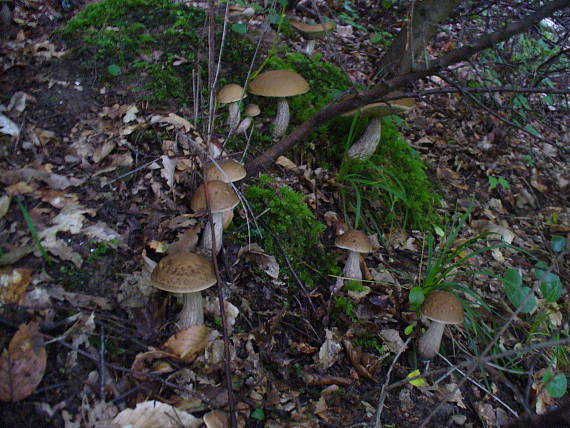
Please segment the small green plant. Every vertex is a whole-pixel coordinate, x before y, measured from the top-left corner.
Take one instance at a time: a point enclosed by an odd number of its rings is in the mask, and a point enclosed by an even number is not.
[[[340,313],[344,314],[354,323],[358,321],[354,313],[354,306],[352,301],[348,298],[344,296],[338,295],[334,297],[334,302],[333,313],[338,315]]]
[[[508,181],[502,177],[497,178],[493,176],[488,176],[489,188],[489,190],[493,190],[499,186],[503,188],[503,190],[508,190],[510,189],[510,185]]]
[[[48,266],[52,266],[52,262],[49,255],[41,243],[37,231],[29,214],[25,206],[20,198],[15,198],[30,233],[35,244],[42,257]]]
[[[100,241],[94,241],[91,250],[90,248],[90,253],[86,261],[90,264],[95,262],[102,257],[107,254],[107,253],[111,247],[116,245],[117,241],[114,239],[108,242]]]

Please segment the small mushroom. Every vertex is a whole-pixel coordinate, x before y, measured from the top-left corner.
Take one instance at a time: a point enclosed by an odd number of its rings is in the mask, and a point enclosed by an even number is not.
[[[228,415],[223,411],[218,410],[214,410],[205,414],[203,417],[203,420],[207,428],[229,428]]]
[[[235,129],[238,125],[240,121],[240,112],[239,105],[241,100],[247,96],[244,90],[240,85],[231,83],[224,86],[218,93],[217,98],[218,103],[222,105],[228,105],[229,113],[227,123],[230,129]]]
[[[213,264],[209,259],[200,255],[192,253],[177,253],[163,257],[155,267],[151,275],[151,282],[154,287],[172,293],[182,293],[183,297],[183,305],[178,322],[180,328],[185,329],[194,326],[204,324],[204,318],[201,291],[213,286],[217,282]]]
[[[215,180],[221,181],[227,183],[232,183],[240,180],[246,177],[246,170],[242,164],[232,159],[222,160],[216,163],[218,164],[213,163],[208,167],[204,171],[205,180],[209,182]],[[223,230],[226,230],[230,225],[233,218],[233,210],[228,210],[223,213]]]
[[[257,104],[248,104],[245,109],[244,113],[246,116],[239,125],[236,130],[236,134],[246,133],[247,130],[250,126],[252,122],[254,117],[258,116],[262,112]]]
[[[290,116],[288,103],[286,97],[304,94],[310,90],[309,84],[302,76],[295,72],[288,70],[274,70],[262,73],[250,82],[248,88],[249,92],[256,95],[267,97],[277,97],[278,101],[276,117],[273,122],[274,126],[273,135],[277,139],[285,134],[289,121]]]
[[[393,101],[372,103],[340,115],[346,117],[351,117],[360,114],[360,116],[370,118],[367,129],[357,142],[352,145],[348,152],[348,157],[352,159],[359,159],[364,160],[369,158],[375,151],[380,141],[381,135],[381,117],[397,113],[406,112],[415,106],[415,101],[411,98],[404,98]]]
[[[444,330],[446,324],[459,324],[463,322],[464,318],[464,312],[462,303],[455,295],[449,292],[439,290],[435,290],[428,294],[421,308],[421,312],[423,316],[432,321],[428,329],[418,341],[418,351],[421,358],[426,359],[431,359],[436,356],[439,350]]]
[[[224,212],[232,210],[239,203],[239,199],[233,189],[227,184],[221,181],[216,180],[207,182],[208,194],[212,216],[212,220],[216,245],[213,249],[210,222],[207,222],[202,235],[201,248],[206,250],[215,251],[215,255],[219,252],[222,246],[223,222]],[[198,187],[191,200],[191,207],[193,211],[207,210],[206,199],[205,185],[203,184]]]
[[[358,230],[351,230],[337,237],[335,241],[335,246],[339,248],[349,250],[349,254],[343,271],[343,278],[348,278],[359,281],[362,279],[362,273],[360,267],[360,254],[369,254],[372,250],[372,246],[368,237],[366,234]],[[340,279],[334,287],[333,292],[341,288],[343,284],[342,278],[338,278]]]
[[[316,40],[324,38],[328,32],[332,31],[336,28],[336,24],[332,21],[328,21],[321,24],[309,24],[301,22],[291,22],[291,26],[298,32],[300,33],[303,38],[307,40],[307,43],[304,49],[304,53],[309,56],[313,55]]]
[[[255,15],[255,9],[251,7],[247,7],[238,5],[230,5],[229,8],[229,12],[228,14],[230,19],[234,19],[243,17],[250,18],[254,15]]]

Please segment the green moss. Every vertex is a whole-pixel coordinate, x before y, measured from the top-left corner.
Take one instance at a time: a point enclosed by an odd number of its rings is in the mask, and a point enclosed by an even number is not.
[[[418,153],[409,146],[395,125],[392,117],[385,117],[382,122],[382,133],[381,142],[375,154],[367,161],[345,159],[339,174],[339,181],[347,186],[343,194],[347,211],[355,214],[356,223],[364,222],[369,226],[383,227],[395,224],[399,227],[411,227],[425,230],[440,222],[435,210],[439,204],[440,196],[433,190],[433,186],[426,173],[426,167]]]
[[[249,186],[245,192],[246,199],[253,212],[257,214],[266,211],[264,215],[258,221],[259,229],[252,227],[252,241],[259,242],[266,252],[276,257],[284,273],[291,278],[287,268],[286,256],[301,280],[308,286],[313,286],[320,282],[330,283],[329,274],[339,274],[340,270],[333,256],[325,252],[321,242],[321,236],[326,226],[318,221],[313,213],[303,200],[305,196],[287,187],[275,187],[270,177],[261,175],[258,185]],[[247,236],[240,236],[243,241],[247,242]]]
[[[341,313],[345,315],[353,322],[357,322],[358,320],[354,313],[354,307],[352,301],[348,298],[344,296],[337,295],[334,298],[333,316],[334,315],[338,316]]]
[[[200,73],[203,81],[207,81],[206,49],[204,24],[206,16],[203,10],[174,3],[169,0],[104,0],[88,6],[68,23],[63,33],[69,43],[74,49],[74,58],[82,62],[81,68],[86,73],[93,73],[110,84],[135,91],[138,98],[154,101],[174,101],[181,104],[189,102],[193,98],[191,76],[196,72]],[[246,39],[230,32],[227,38],[222,60],[225,66],[220,77],[220,84],[226,81],[228,75],[244,77],[254,52],[254,46]],[[120,66],[120,76],[111,75],[108,71],[108,65]]]

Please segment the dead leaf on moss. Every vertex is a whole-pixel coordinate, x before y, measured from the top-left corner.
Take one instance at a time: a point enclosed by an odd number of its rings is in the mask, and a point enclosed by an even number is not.
[[[42,336],[39,332],[39,326],[37,322],[31,322],[27,324],[22,324],[11,340],[7,349],[4,350],[0,356],[0,400],[5,401],[18,401],[27,397],[33,393],[41,381],[45,371],[47,359],[47,354],[43,342]]]
[[[318,363],[321,368],[325,370],[329,368],[338,361],[339,355],[342,347],[339,341],[334,338],[334,332],[330,330],[326,329],[325,332],[326,338],[323,344],[321,345],[318,356]]]
[[[24,300],[26,290],[30,282],[32,270],[21,268],[6,267],[4,268],[0,268],[0,304],[16,304],[21,305]]]
[[[182,427],[187,428],[198,428],[203,420],[195,417],[191,414],[177,409],[171,405],[156,401],[147,401],[136,404],[135,409],[126,409],[121,412],[111,421],[124,427],[129,426],[132,428],[178,428]]]
[[[238,253],[238,258],[244,255],[249,258],[253,259],[265,273],[274,279],[278,279],[280,267],[276,260],[274,256],[266,254],[262,248],[256,243],[253,243],[241,248]]]

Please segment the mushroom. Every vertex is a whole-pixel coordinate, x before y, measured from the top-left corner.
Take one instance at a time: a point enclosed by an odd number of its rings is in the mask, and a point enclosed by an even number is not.
[[[244,90],[240,85],[231,83],[224,86],[219,92],[217,96],[217,101],[222,105],[228,105],[229,113],[227,121],[228,126],[232,129],[238,126],[240,119],[240,112],[239,105],[241,100],[247,96]]]
[[[228,415],[224,412],[219,410],[215,410],[205,414],[203,417],[203,420],[207,428],[229,428]]]
[[[352,145],[348,152],[348,157],[352,159],[357,159],[364,160],[369,158],[375,151],[380,141],[381,135],[381,117],[402,112],[406,112],[415,106],[415,101],[411,98],[404,98],[388,102],[378,102],[369,104],[343,114],[340,116],[347,117],[352,117],[359,114],[363,117],[370,118],[367,129],[357,142]]]
[[[321,24],[309,24],[301,22],[291,22],[291,26],[298,32],[300,33],[303,38],[307,40],[307,43],[304,49],[304,53],[309,56],[313,54],[315,45],[317,39],[323,39],[328,32],[332,31],[336,28],[336,24],[332,21],[328,21]]]
[[[232,19],[244,17],[251,18],[255,13],[255,9],[251,7],[247,7],[238,5],[230,5],[229,7],[229,11],[228,15],[230,19]]]
[[[222,246],[223,221],[224,213],[233,209],[239,203],[239,199],[233,189],[227,184],[221,181],[216,180],[207,182],[208,194],[216,244],[215,255],[219,252]],[[205,186],[204,183],[198,187],[191,200],[191,207],[193,211],[207,210]],[[208,221],[204,229],[202,237],[201,246],[202,249],[213,251],[210,221]]]
[[[421,314],[428,319],[432,321],[428,329],[418,341],[418,351],[420,356],[424,359],[432,359],[438,353],[446,324],[459,324],[463,322],[464,318],[464,313],[463,306],[460,300],[452,293],[440,290],[436,290],[428,294],[421,308]]]
[[[158,289],[172,293],[182,293],[183,297],[183,305],[178,322],[180,328],[185,329],[194,326],[204,324],[204,318],[201,291],[213,286],[217,281],[216,276],[212,262],[207,258],[197,254],[191,253],[176,253],[162,258],[152,271],[151,278],[152,285]]]
[[[303,94],[309,91],[310,87],[308,83],[302,76],[295,72],[288,70],[275,70],[262,73],[250,82],[248,88],[249,92],[256,95],[267,97],[277,97],[278,101],[276,117],[273,122],[274,126],[273,135],[276,139],[284,135],[289,122],[289,107],[286,98],[287,97]]]
[[[362,279],[362,273],[360,267],[360,254],[366,254],[372,252],[372,246],[368,237],[366,234],[358,230],[351,230],[337,237],[335,241],[335,246],[339,248],[349,250],[349,254],[344,268],[342,278],[340,278],[335,285],[333,291],[334,292],[341,288],[343,284],[343,278],[348,278],[359,281]]]
[[[257,104],[248,104],[246,107],[244,112],[246,116],[239,125],[236,130],[236,134],[245,133],[250,126],[253,120],[253,117],[257,116],[262,112]]]
[[[227,159],[210,164],[204,171],[205,181],[221,181],[225,183],[229,183],[238,181],[246,177],[246,171],[243,165],[239,162],[232,159]]]

